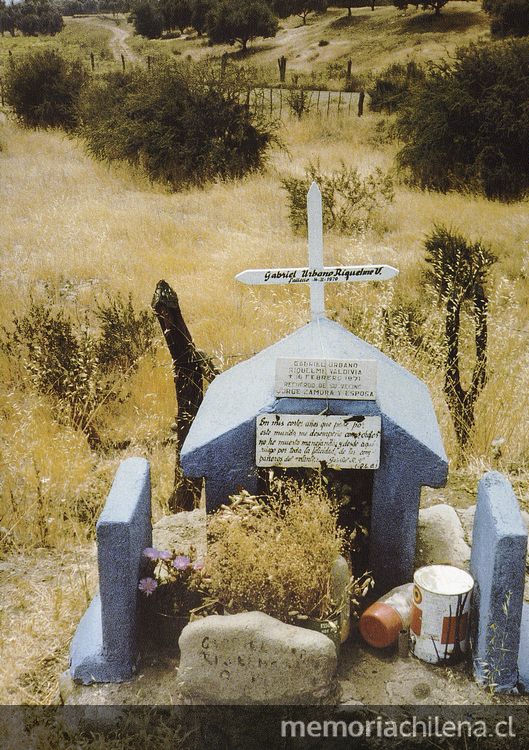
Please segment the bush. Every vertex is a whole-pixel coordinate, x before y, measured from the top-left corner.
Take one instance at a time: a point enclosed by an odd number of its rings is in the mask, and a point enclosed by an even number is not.
[[[239,177],[262,166],[264,154],[272,138],[269,128],[263,123],[257,123],[246,107],[238,103],[236,86],[227,73],[221,82],[218,69],[214,73],[208,68],[193,68],[169,63],[152,72],[134,70],[128,73],[112,73],[100,81],[90,92],[85,102],[83,134],[89,151],[95,157],[105,160],[124,160],[144,168],[150,179],[166,182],[176,189],[188,184],[201,184],[209,179]]]
[[[370,109],[377,112],[394,113],[405,101],[411,88],[415,82],[424,80],[425,74],[424,69],[412,61],[405,65],[398,63],[392,64],[378,75],[374,83],[368,90],[370,98]]]
[[[454,65],[441,65],[430,71],[425,80],[417,84],[397,116],[396,133],[405,144],[397,156],[400,167],[407,169],[411,182],[422,187],[443,191],[463,188],[483,193],[486,197],[507,200],[519,199],[529,193],[529,112],[526,93],[529,88],[529,43],[521,40],[475,45],[457,51]]]
[[[61,127],[67,130],[73,129],[78,122],[80,97],[87,77],[86,71],[80,61],[68,61],[55,50],[41,50],[29,54],[7,67],[5,75],[5,98],[8,104],[12,106],[17,117],[25,126],[38,128]]]
[[[324,491],[315,484],[307,486],[287,483],[280,496],[254,497],[244,492],[231,499],[231,506],[225,506],[212,517],[208,529],[208,546],[205,573],[208,592],[231,612],[259,610],[286,622],[298,623],[298,616],[322,619],[331,616],[343,603],[331,600],[331,568],[344,547],[344,532],[338,526],[336,508]],[[367,578],[350,582],[358,598],[367,593],[371,580]]]
[[[322,194],[324,228],[328,230],[332,229],[344,233],[364,230],[373,225],[377,209],[393,200],[393,185],[391,177],[378,169],[364,179],[355,168],[346,167],[343,163],[340,169],[328,174],[322,172],[318,163],[310,163],[305,171],[305,178],[290,177],[282,179],[282,185],[288,194],[290,222],[294,230],[305,230],[307,226],[306,203],[307,192],[312,181],[317,181]]]
[[[156,328],[153,316],[147,311],[135,312],[130,297],[126,303],[119,295],[97,306],[95,315],[99,325],[97,332],[87,321],[76,324],[49,300],[39,303],[32,301],[24,317],[13,316],[11,329],[2,328],[0,346],[15,367],[20,367],[19,378],[27,377],[37,392],[51,398],[58,418],[85,432],[94,445],[98,442],[94,416],[101,403],[116,397],[117,387],[124,375],[136,367],[139,360],[152,346]]]
[[[483,0],[483,8],[491,17],[491,32],[495,37],[516,36],[524,36],[529,34],[529,3],[525,0]]]
[[[164,26],[164,20],[162,12],[158,4],[148,0],[140,0],[134,7],[131,14],[136,34],[152,39],[161,37]]]
[[[243,3],[238,0],[218,0],[212,7],[207,16],[206,22],[209,40],[213,43],[230,43],[239,42],[245,51],[249,41],[257,37],[275,37],[278,27],[278,22],[268,3],[264,0],[247,0]]]

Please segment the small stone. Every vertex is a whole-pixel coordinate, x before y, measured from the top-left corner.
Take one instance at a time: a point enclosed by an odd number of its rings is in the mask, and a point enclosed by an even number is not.
[[[196,509],[192,511],[184,511],[164,517],[153,526],[153,543],[157,549],[170,551],[175,550],[182,554],[188,554],[191,546],[195,547],[198,559],[204,559],[206,552],[206,514],[204,509]]]
[[[179,640],[181,659],[178,673],[179,689],[184,700],[194,704],[232,704],[236,705],[267,704],[272,705],[315,704],[332,702],[336,687],[334,678],[337,664],[336,650],[333,643],[327,636],[311,630],[283,623],[261,612],[250,612],[233,615],[213,615],[191,623],[185,627]]]

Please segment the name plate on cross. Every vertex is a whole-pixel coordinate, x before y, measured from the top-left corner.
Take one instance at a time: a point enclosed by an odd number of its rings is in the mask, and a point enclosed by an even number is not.
[[[325,316],[324,293],[324,283],[363,281],[385,281],[398,274],[398,270],[391,266],[382,264],[376,265],[342,266],[323,267],[323,219],[321,191],[314,181],[307,194],[307,213],[309,266],[304,268],[250,269],[238,273],[235,279],[246,284],[287,284],[310,283],[311,313],[313,321]]]
[[[276,365],[275,394],[277,398],[285,397],[357,400],[376,400],[376,387],[377,365],[376,360],[352,360],[321,358],[316,359],[292,358],[277,358]]]
[[[256,465],[262,467],[295,467],[318,468],[324,461],[329,468],[374,469],[379,468],[381,432],[381,416],[366,416],[269,414],[258,415],[256,422]]]

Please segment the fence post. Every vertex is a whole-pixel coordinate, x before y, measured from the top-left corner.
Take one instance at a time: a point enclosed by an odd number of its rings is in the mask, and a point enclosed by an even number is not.
[[[328,98],[327,105],[326,116],[328,119],[329,115],[330,105],[331,95],[331,91],[328,91]]]
[[[228,53],[224,52],[221,58],[221,78],[224,78],[226,70],[228,59]]]
[[[347,64],[346,79],[346,86],[349,86],[351,83],[352,63],[352,60],[350,59],[349,59]]]
[[[273,109],[273,90],[271,86],[269,90],[270,94],[270,115],[272,115]]]
[[[364,104],[365,94],[364,90],[361,90],[359,94],[358,107],[358,117],[361,117],[363,114],[363,108]]]
[[[95,59],[94,54],[92,51],[90,54],[91,70],[94,71],[95,69]]]
[[[319,107],[321,91],[322,90],[318,89],[318,93],[316,105],[316,112],[319,113]]]
[[[149,54],[147,58],[148,71],[152,70],[151,69],[151,57]]]
[[[348,114],[350,114],[351,110],[353,94],[352,90],[350,93],[349,99],[348,110]]]
[[[279,92],[280,98],[280,103],[279,116],[281,119],[282,113],[282,108],[283,104],[282,99],[282,89],[280,86]]]
[[[342,96],[342,93],[340,89],[339,96],[337,110],[337,114],[339,117],[340,112]]]
[[[124,73],[125,71],[125,58],[123,52],[121,55],[122,67]]]
[[[280,78],[280,83],[284,83],[286,79],[286,70],[287,60],[285,56],[284,55],[279,58],[278,59],[278,63]]]

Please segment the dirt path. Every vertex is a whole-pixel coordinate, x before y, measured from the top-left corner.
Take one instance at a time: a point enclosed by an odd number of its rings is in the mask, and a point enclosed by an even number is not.
[[[97,27],[107,29],[111,34],[109,45],[113,55],[117,61],[121,61],[121,54],[127,62],[135,63],[141,62],[141,58],[128,46],[127,39],[132,35],[132,26],[126,22],[125,18],[114,19],[109,17],[99,16],[85,16],[74,19],[78,22]]]

